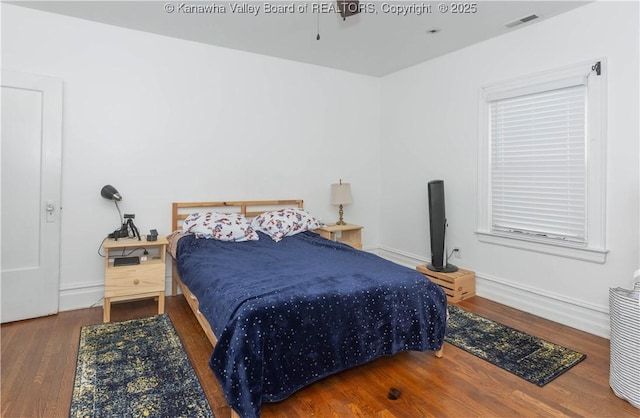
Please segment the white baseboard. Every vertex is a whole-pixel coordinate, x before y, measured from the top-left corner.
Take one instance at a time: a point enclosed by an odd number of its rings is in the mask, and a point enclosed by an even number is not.
[[[500,279],[476,272],[476,294],[483,297],[550,320],[608,339],[610,335],[609,312],[608,308],[538,289]]]
[[[381,246],[374,250],[369,251],[378,255],[383,258],[387,259],[396,263],[407,267],[414,268],[419,265],[427,263],[427,259],[418,256],[410,253],[397,250],[387,247]]]
[[[550,292],[495,277],[476,271],[476,295],[571,327],[608,339],[610,335],[609,314],[608,307],[596,305]],[[386,247],[381,247],[370,251],[406,267],[414,268],[418,265],[427,263],[427,260],[416,255]]]
[[[103,302],[104,290],[104,281],[100,281],[79,283],[67,286],[61,287],[59,293],[59,311],[66,311],[87,308],[95,306],[101,306]]]
[[[476,271],[476,294],[487,299],[584,331],[605,338],[609,338],[610,332],[608,307],[598,306],[582,301],[551,293],[544,290],[526,286]],[[92,307],[103,303],[104,288],[103,281],[83,283],[61,288],[60,293],[59,310],[64,311]],[[413,254],[385,247],[368,247],[366,250],[396,263],[413,269],[418,265],[427,263],[426,259]],[[166,294],[170,296],[171,278],[166,276]]]
[[[59,312],[86,308],[103,305],[104,289],[104,280],[99,281],[80,283],[60,288],[59,295]],[[171,296],[171,277],[167,276],[165,279],[165,295]]]

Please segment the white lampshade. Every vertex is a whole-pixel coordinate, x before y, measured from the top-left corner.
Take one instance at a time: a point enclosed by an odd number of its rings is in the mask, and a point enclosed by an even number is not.
[[[336,205],[343,205],[352,203],[352,197],[350,185],[349,183],[342,183],[338,184],[331,184],[331,204]]]

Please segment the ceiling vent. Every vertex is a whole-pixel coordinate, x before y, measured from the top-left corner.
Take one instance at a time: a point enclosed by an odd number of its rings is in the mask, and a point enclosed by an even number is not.
[[[504,26],[511,28],[538,18],[538,16],[534,14],[530,15],[522,18],[512,22],[508,23]]]

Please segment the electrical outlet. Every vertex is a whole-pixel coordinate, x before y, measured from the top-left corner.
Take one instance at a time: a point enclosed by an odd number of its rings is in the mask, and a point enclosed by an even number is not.
[[[459,247],[454,247],[452,251],[453,255],[453,257],[460,259],[461,257],[461,248]]]

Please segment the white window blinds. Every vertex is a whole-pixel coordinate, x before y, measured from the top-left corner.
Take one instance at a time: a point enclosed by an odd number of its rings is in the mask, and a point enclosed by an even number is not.
[[[546,239],[563,240],[581,244],[587,241],[586,208],[586,84],[573,81],[564,86],[517,93],[490,98],[491,188],[490,193],[491,227],[494,232],[521,234]]]

